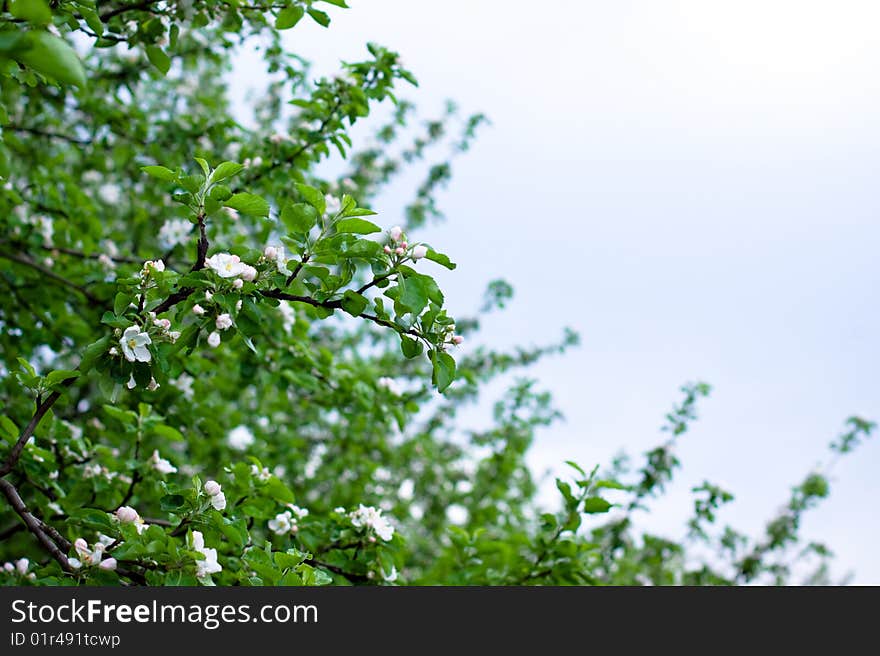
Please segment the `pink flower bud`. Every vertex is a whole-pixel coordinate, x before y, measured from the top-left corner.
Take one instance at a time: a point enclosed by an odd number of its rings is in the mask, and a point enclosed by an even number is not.
[[[419,246],[414,247],[412,251],[412,256],[411,254],[413,260],[418,260],[424,258],[427,254],[428,250],[426,246],[422,245],[417,245]]]
[[[390,254],[392,253],[392,249],[388,246],[386,245],[383,249],[386,254]]]
[[[277,248],[273,246],[266,246],[263,252],[264,257],[268,260],[274,260],[277,256]]]
[[[408,243],[405,241],[404,240],[401,244],[401,247],[405,249],[408,248]]]
[[[463,337],[458,335],[454,335],[456,336],[453,336],[452,340],[454,344],[459,345],[463,342]]]
[[[214,496],[221,493],[222,488],[220,484],[213,480],[210,480],[205,483],[204,488],[205,493],[210,496]]]
[[[395,250],[395,253],[399,255],[403,255],[405,253],[405,249],[401,247],[397,247]]]
[[[110,558],[105,559],[100,562],[99,567],[106,570],[115,570],[117,566],[117,562],[115,558],[110,557]]]
[[[134,522],[139,519],[139,515],[136,510],[128,506],[122,506],[116,510],[116,517],[121,522]],[[85,540],[82,540],[83,545],[86,545]]]
[[[241,279],[249,282],[255,280],[257,275],[257,271],[253,266],[245,265],[240,275]]]
[[[192,309],[193,313],[199,316],[205,315],[205,311],[203,307],[198,304],[195,304]]]
[[[233,288],[236,289],[241,289],[243,286],[243,282],[240,278],[236,278],[232,283]]]
[[[400,241],[403,233],[403,229],[399,226],[394,226],[389,232],[391,239],[396,242]]]

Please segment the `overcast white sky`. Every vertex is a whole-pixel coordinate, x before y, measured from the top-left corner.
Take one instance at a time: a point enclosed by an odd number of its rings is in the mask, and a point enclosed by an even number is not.
[[[492,0],[351,0],[352,10],[334,11],[331,29],[302,24],[288,36],[291,48],[317,62],[316,72],[333,72],[339,60],[363,59],[367,40],[399,50],[422,86],[408,96],[435,113],[449,96],[469,111],[485,111],[492,121],[471,152],[457,162],[453,184],[441,199],[450,221],[420,235],[450,254],[460,267],[442,279],[453,312],[466,315],[476,307],[486,282],[502,275],[516,287],[515,303],[485,325],[484,338],[500,344],[552,342],[566,324],[582,332],[583,346],[564,358],[545,362],[532,372],[554,393],[567,421],[540,435],[531,458],[537,472],[571,458],[587,466],[606,462],[620,447],[638,455],[661,439],[657,429],[682,382],[702,378],[716,388],[678,450],[684,466],[670,494],[645,523],[668,536],[680,536],[691,509],[689,489],[705,478],[729,488],[738,497],[719,520],[757,533],[807,471],[826,458],[826,447],[850,414],[880,419],[880,331],[878,159],[880,155],[879,3],[766,0],[653,2],[649,0],[527,2]],[[804,523],[807,536],[826,539],[838,556],[836,573],[856,572],[855,582],[880,584],[878,438],[835,467],[831,498]],[[396,223],[410,189],[394,189],[374,203],[389,225]],[[245,56],[239,63],[240,81],[251,60]]]

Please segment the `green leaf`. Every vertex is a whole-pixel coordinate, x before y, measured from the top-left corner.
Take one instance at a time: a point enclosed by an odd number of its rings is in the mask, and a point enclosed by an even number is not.
[[[273,555],[274,562],[278,568],[283,569],[293,568],[297,566],[305,559],[305,555],[300,552],[291,553],[279,552],[275,552]]]
[[[240,164],[229,161],[225,161],[218,165],[217,167],[211,175],[210,180],[211,183],[216,183],[233,176],[239,173],[244,167]]]
[[[181,432],[174,427],[163,424],[157,424],[152,427],[152,430],[155,434],[172,441],[185,441],[185,438]]]
[[[110,340],[110,336],[106,335],[99,340],[87,347],[84,352],[79,364],[79,369],[82,374],[86,373],[92,368],[99,357],[108,351]]]
[[[19,429],[15,423],[9,418],[5,416],[0,416],[0,435],[7,441],[11,443],[15,443],[19,436]]]
[[[434,350],[431,356],[433,368],[433,382],[441,393],[446,390],[455,378],[456,364],[453,358],[448,354],[444,352],[439,352]]]
[[[323,215],[326,208],[326,202],[323,194],[316,188],[300,183],[295,183],[295,188],[306,202],[314,207],[317,211],[319,215]]]
[[[398,283],[399,294],[396,300],[397,305],[401,306],[404,310],[418,316],[428,303],[428,292],[422,278],[416,276],[405,279],[400,279]]]
[[[282,210],[280,217],[285,226],[293,233],[308,233],[316,223],[318,218],[318,212],[313,206],[305,203],[295,203],[286,205]]]
[[[304,9],[300,6],[292,6],[281,10],[276,18],[275,27],[279,30],[285,30],[294,27],[304,15]]]
[[[106,403],[103,407],[106,414],[110,417],[118,421],[125,426],[133,425],[137,420],[137,415],[132,411],[120,409]]]
[[[431,249],[429,249],[425,257],[430,260],[439,264],[450,270],[454,270],[457,265],[450,260],[448,256],[437,252]]]
[[[368,300],[363,296],[351,290],[346,290],[341,301],[342,308],[347,312],[353,316],[356,317],[363,313],[367,306]]]
[[[148,45],[145,49],[149,62],[165,76],[168,72],[171,65],[171,61],[167,54],[159,47],[154,45]]]
[[[268,216],[270,208],[268,202],[261,197],[250,193],[239,193],[234,195],[225,202],[225,206],[230,207],[240,212],[257,216]]]
[[[52,15],[48,6],[44,0],[13,0],[10,4],[9,9],[13,16],[39,26],[47,25],[52,19]]]
[[[205,179],[209,178],[210,172],[210,167],[208,163],[205,159],[198,157],[194,157],[194,161],[196,161],[200,166],[203,172]],[[191,191],[195,191],[199,188],[197,186],[195,189],[191,189]],[[196,180],[199,179],[195,176],[190,176]],[[198,186],[201,186],[201,181],[198,181]]]
[[[70,84],[82,87],[86,86],[85,72],[79,59],[75,52],[64,40],[50,33],[41,31],[34,31],[26,34],[21,48],[13,52],[13,58],[38,72],[63,84]]]
[[[401,335],[401,350],[406,358],[413,358],[421,354],[423,350],[423,346],[422,342],[414,338],[405,335]]]
[[[329,15],[322,11],[316,9],[308,8],[308,13],[312,18],[316,22],[322,26],[326,28],[329,24],[331,19],[330,19]]]
[[[363,219],[357,218],[344,218],[335,223],[337,233],[370,234],[380,232],[381,228],[373,223]]]
[[[593,497],[588,497],[583,504],[583,512],[589,514],[598,514],[607,512],[613,505],[600,497]]]
[[[179,494],[175,494],[171,495],[165,495],[160,500],[160,510],[167,512],[173,512],[183,507],[186,502],[185,498]]]
[[[176,172],[169,169],[163,166],[153,165],[140,167],[142,171],[155,178],[165,181],[171,182],[176,181],[178,176]]]
[[[127,294],[123,292],[118,292],[114,299],[113,312],[115,316],[120,317],[122,316],[129,305],[129,298]]]
[[[80,376],[80,372],[73,370],[56,370],[49,373],[46,377],[46,381],[49,386],[54,386],[62,383],[70,379],[74,379]]]

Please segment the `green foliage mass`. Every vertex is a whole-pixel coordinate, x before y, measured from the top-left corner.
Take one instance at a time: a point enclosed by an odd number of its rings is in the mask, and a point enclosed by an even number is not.
[[[525,457],[537,431],[559,419],[551,399],[534,381],[509,375],[576,345],[577,336],[567,331],[558,344],[506,351],[478,345],[481,316],[503,308],[514,292],[503,280],[490,283],[483,306],[472,316],[453,319],[434,274],[456,266],[441,247],[417,241],[419,228],[442,217],[435,196],[451,177],[453,157],[467,150],[484,116],[462,117],[453,103],[435,120],[418,119],[414,104],[397,96],[416,82],[395,52],[369,43],[362,61],[341,63],[337,77],[312,79],[307,61],[286,50],[280,34],[310,20],[327,27],[343,0],[297,0],[266,4],[233,1],[5,0],[0,15],[0,291],[0,399],[0,560],[9,560],[1,579],[8,584],[239,585],[408,584],[725,584],[790,581],[805,553],[821,557],[812,581],[824,581],[825,546],[798,542],[800,516],[829,492],[824,474],[810,473],[759,540],[715,524],[717,512],[733,495],[708,482],[694,489],[694,514],[681,541],[639,532],[634,520],[667,485],[676,469],[675,441],[686,432],[708,385],[688,385],[666,422],[667,439],[634,468],[622,457],[603,470],[571,466],[571,480],[559,480],[560,510],[542,510]],[[239,124],[230,109],[229,65],[236,48],[260,46],[270,86],[254,103],[257,129]],[[427,171],[403,217],[392,221],[368,208],[378,192],[411,166]],[[492,425],[476,432],[458,429],[458,414],[496,378],[514,382],[495,404]],[[834,450],[846,454],[875,427],[854,418]],[[345,166],[338,178],[322,179],[317,165],[330,157]],[[365,122],[372,135],[369,147],[353,142],[351,126]]]

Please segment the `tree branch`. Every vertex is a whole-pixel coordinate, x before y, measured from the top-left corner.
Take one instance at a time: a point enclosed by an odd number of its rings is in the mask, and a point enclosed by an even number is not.
[[[72,289],[80,293],[89,301],[95,304],[99,303],[99,299],[81,286],[59,275],[23,254],[9,253],[0,251],[0,257],[29,267],[39,272],[48,278]]]
[[[4,128],[11,131],[24,133],[42,137],[61,140],[72,144],[85,146],[93,144],[92,140],[83,140],[60,133],[34,128],[12,125],[6,125]]]
[[[265,297],[307,304],[316,307],[333,310],[342,308],[341,301],[337,300],[329,301],[319,301],[313,298],[291,294],[275,289],[270,290],[262,290],[260,293]],[[423,337],[420,333],[412,329],[404,329],[392,322],[371,314],[363,313],[357,317],[371,321],[381,326],[390,328],[402,334],[407,334],[419,338]]]
[[[75,571],[65,554],[59,548],[46,531],[46,525],[40,520],[31,514],[15,487],[6,479],[0,477],[0,489],[14,510],[21,518],[28,529],[67,573]],[[54,535],[58,536],[57,532],[51,529]]]

